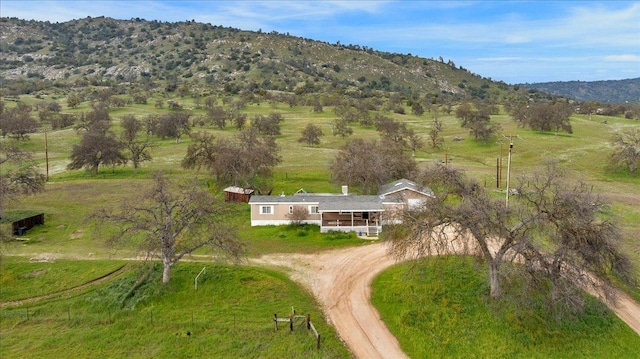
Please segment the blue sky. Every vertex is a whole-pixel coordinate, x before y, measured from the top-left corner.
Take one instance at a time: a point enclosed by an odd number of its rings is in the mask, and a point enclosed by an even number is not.
[[[90,1],[0,0],[0,16],[61,22],[91,16],[105,16],[120,19],[143,18],[148,20],[175,21],[191,20],[247,30],[275,31],[331,43],[355,44],[389,52],[408,53],[427,58],[443,58],[482,76],[513,83],[579,80],[583,81],[614,80],[640,77],[640,1],[379,1],[247,1],[144,1],[140,0],[116,1]]]

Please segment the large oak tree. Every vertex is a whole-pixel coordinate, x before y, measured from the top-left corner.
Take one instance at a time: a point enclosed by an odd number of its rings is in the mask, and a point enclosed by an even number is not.
[[[205,169],[213,173],[219,185],[234,185],[261,189],[265,189],[271,177],[272,170],[281,160],[275,140],[272,136],[260,135],[254,126],[242,131],[234,138],[216,138],[211,134],[204,132],[198,132],[191,135],[192,143],[188,147],[187,152],[182,161],[183,168],[190,169]]]
[[[185,256],[200,248],[207,246],[235,260],[239,259],[243,251],[243,245],[237,238],[235,231],[229,224],[231,214],[230,209],[225,203],[214,197],[196,181],[180,184],[172,183],[161,171],[154,175],[152,186],[137,199],[127,198],[118,209],[104,208],[93,214],[92,218],[96,220],[99,226],[114,226],[118,229],[109,240],[111,244],[118,246],[134,241],[140,241],[141,248],[148,258],[157,258],[162,262],[163,268],[162,282],[166,284],[171,279],[171,268]]]
[[[103,121],[97,121],[90,126],[87,131],[83,132],[81,140],[79,144],[73,145],[70,157],[71,161],[66,167],[71,170],[85,168],[94,174],[97,174],[100,165],[113,166],[125,164],[127,160],[125,156],[122,152],[123,146],[113,133],[106,128]]]
[[[459,120],[462,127],[468,129],[474,137],[474,139],[486,142],[497,134],[501,128],[499,124],[491,122],[491,115],[490,108],[486,106],[478,105],[473,106],[468,103],[464,103],[455,110],[456,116]]]
[[[520,289],[544,293],[550,304],[560,314],[580,309],[582,298],[578,288],[596,286],[596,278],[601,278],[605,287],[612,284],[611,276],[633,283],[631,264],[619,249],[621,235],[615,224],[600,215],[602,203],[584,183],[569,180],[568,173],[551,164],[523,180],[517,191],[519,195],[506,208],[504,199],[495,198],[476,182],[450,166],[438,165],[423,172],[421,182],[430,186],[437,195],[422,207],[408,210],[402,215],[403,224],[386,229],[385,235],[390,244],[390,251],[400,258],[417,257],[427,254],[462,253],[479,255],[485,259],[489,275],[490,297],[497,299],[503,296],[503,283],[509,277],[518,279]],[[512,262],[516,265],[503,265]]]
[[[570,117],[573,111],[571,105],[564,103],[539,102],[537,103],[524,103],[514,107],[511,111],[511,115],[514,120],[518,122],[519,126],[528,128],[542,132],[553,131],[557,134],[560,130],[572,134],[572,128],[570,122]]]

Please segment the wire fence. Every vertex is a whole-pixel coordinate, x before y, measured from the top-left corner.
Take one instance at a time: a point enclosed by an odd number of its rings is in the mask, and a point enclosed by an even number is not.
[[[70,307],[65,309],[44,307],[24,307],[0,310],[0,322],[4,326],[15,330],[21,327],[50,323],[54,323],[58,326],[62,325],[69,328],[88,327],[92,328],[102,327],[131,322],[135,317],[135,324],[149,327],[166,328],[188,335],[195,330],[202,332],[209,331],[241,334],[248,338],[253,336],[260,337],[273,333],[273,323],[279,321],[284,321],[287,329],[291,331],[312,331],[317,339],[317,346],[320,347],[320,336],[311,321],[310,315],[297,315],[293,314],[284,318],[275,318],[271,320],[247,315],[240,310],[236,313],[228,314],[224,317],[200,311],[182,311],[178,316],[175,311],[168,315],[160,311],[144,309],[140,310],[122,309],[81,310]]]

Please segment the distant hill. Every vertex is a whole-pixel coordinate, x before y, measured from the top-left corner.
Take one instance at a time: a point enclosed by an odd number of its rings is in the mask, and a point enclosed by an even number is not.
[[[557,82],[551,82],[527,84],[521,84],[521,86],[532,89],[551,94],[565,97],[580,101],[592,101],[604,103],[640,103],[640,78],[632,79],[604,81],[585,82],[581,81]]]
[[[266,91],[294,92],[299,95],[314,94],[341,94],[358,98],[395,93],[407,98],[428,95],[433,97],[474,98],[503,102],[507,99],[531,97],[533,93],[522,87],[513,86],[474,74],[459,66],[451,60],[423,58],[412,55],[383,52],[358,45],[332,44],[276,32],[247,31],[191,21],[170,23],[140,19],[118,20],[102,17],[94,18],[89,17],[61,23],[22,20],[14,18],[0,18],[0,75],[6,96],[36,92],[48,86],[75,89],[88,86],[110,86],[129,83],[138,84],[148,89],[160,86],[170,92],[183,89],[202,94],[213,91],[223,91],[227,93]]]

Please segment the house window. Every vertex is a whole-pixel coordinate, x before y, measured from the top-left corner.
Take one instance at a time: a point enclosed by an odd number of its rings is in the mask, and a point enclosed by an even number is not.
[[[261,206],[260,209],[260,213],[263,214],[273,214],[273,206]]]
[[[319,212],[318,206],[309,206],[309,213],[312,214],[318,214]]]

